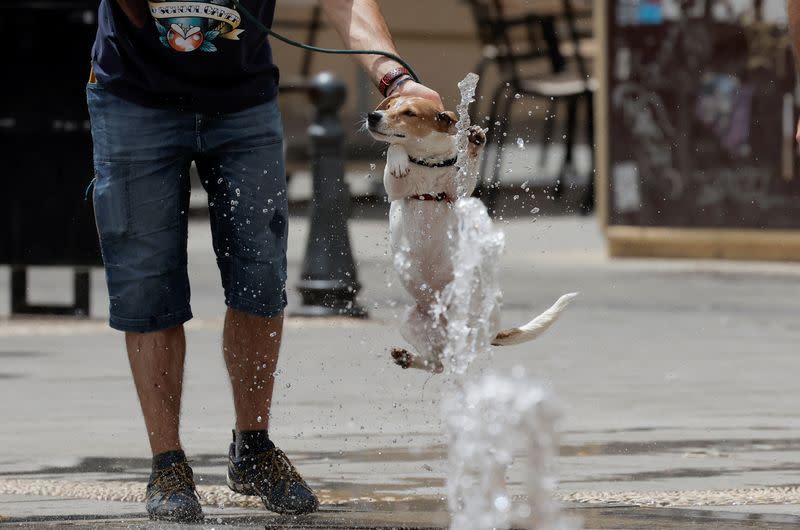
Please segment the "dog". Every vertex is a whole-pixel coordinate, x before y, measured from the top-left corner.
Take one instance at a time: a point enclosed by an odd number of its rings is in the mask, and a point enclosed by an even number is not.
[[[453,267],[450,241],[458,221],[453,207],[457,197],[470,197],[476,185],[478,163],[486,142],[486,131],[477,125],[469,127],[466,166],[459,189],[457,161],[456,113],[438,110],[433,102],[419,97],[393,96],[384,100],[375,110],[367,115],[365,127],[373,138],[388,145],[384,175],[384,184],[390,203],[390,244],[394,259],[394,267],[404,286],[415,302],[408,312],[401,330],[402,335],[416,350],[415,354],[401,348],[394,348],[391,352],[394,362],[404,368],[417,368],[437,373],[443,372],[442,357],[447,340],[446,323],[433,309],[440,294],[453,279]],[[550,327],[577,294],[571,293],[561,297],[552,307],[525,325],[496,332],[492,345],[507,345],[520,344],[535,339]],[[493,329],[498,330],[499,315],[494,315]]]

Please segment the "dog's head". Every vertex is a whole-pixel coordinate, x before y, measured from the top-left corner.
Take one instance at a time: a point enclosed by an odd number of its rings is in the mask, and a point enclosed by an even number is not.
[[[418,142],[431,138],[431,135],[438,136],[449,136],[455,134],[456,115],[449,111],[439,111],[432,101],[420,97],[408,96],[393,96],[386,99],[372,112],[367,115],[366,128],[375,139],[386,143],[407,145],[411,142]]]

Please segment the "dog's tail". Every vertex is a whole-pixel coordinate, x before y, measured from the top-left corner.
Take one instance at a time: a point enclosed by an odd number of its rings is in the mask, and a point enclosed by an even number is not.
[[[562,296],[547,310],[526,324],[522,326],[505,330],[499,331],[492,342],[492,345],[499,346],[513,345],[527,342],[536,338],[546,331],[559,317],[564,310],[579,293],[570,293]]]

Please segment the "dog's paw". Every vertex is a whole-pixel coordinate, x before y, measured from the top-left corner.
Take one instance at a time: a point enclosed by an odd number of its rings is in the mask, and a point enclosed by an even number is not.
[[[438,360],[433,361],[421,358],[402,348],[391,348],[391,355],[395,363],[396,364],[404,369],[414,368],[424,370],[436,374],[441,374],[444,370],[443,364]]]
[[[404,369],[407,369],[411,367],[413,359],[413,355],[405,349],[399,348],[391,348],[391,355],[395,363]]]
[[[409,174],[410,170],[408,163],[400,164],[390,167],[390,173],[393,177],[398,178],[404,178]]]
[[[387,161],[387,166],[391,175],[396,178],[404,178],[409,174],[410,170],[410,166],[409,162],[407,158],[403,159],[398,158],[394,160]]]
[[[387,157],[387,169],[392,176],[396,178],[402,178],[408,175],[410,171],[410,162],[407,154],[404,149],[393,146],[388,150]]]
[[[468,130],[468,140],[470,144],[477,146],[481,146],[485,145],[486,141],[486,130],[477,125],[471,125]]]

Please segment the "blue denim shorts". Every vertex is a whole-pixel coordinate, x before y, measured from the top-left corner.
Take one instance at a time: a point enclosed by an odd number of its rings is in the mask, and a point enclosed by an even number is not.
[[[177,326],[191,319],[189,279],[187,269],[187,238],[191,164],[194,160],[207,194],[213,243],[228,307],[262,317],[278,316],[286,305],[286,249],[288,214],[281,117],[276,100],[239,112],[227,114],[200,114],[178,110],[143,107],[116,96],[99,84],[91,84],[86,88],[94,148],[95,177],[94,206],[110,300],[110,326],[121,331],[150,332]]]

